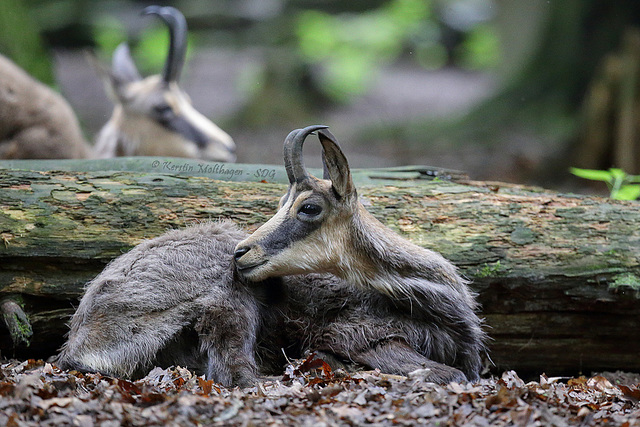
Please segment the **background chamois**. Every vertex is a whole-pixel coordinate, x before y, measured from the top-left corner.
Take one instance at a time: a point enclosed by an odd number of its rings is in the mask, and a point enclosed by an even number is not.
[[[187,45],[187,25],[183,13],[172,7],[148,6],[142,13],[159,16],[168,26],[170,38],[169,50],[162,74],[142,78],[131,57],[126,42],[119,45],[114,53],[110,70],[101,69],[106,88],[114,103],[114,109],[111,117],[96,136],[95,149],[97,157],[131,156],[136,155],[190,157],[214,161],[235,162],[235,145],[231,137],[193,107],[189,97],[177,84],[184,65]]]
[[[93,147],[85,141],[73,110],[61,95],[31,77],[23,70],[0,54],[0,159],[42,158],[108,158],[120,156],[168,156],[198,158],[214,161],[232,162],[236,159],[233,139],[193,107],[188,96],[177,84],[184,64],[187,40],[186,20],[180,11],[172,7],[148,6],[143,13],[159,16],[169,27],[170,43],[167,57],[162,74],[141,78],[125,42],[114,51],[111,68],[107,69],[94,60],[114,103],[114,109],[111,117],[99,132]]]

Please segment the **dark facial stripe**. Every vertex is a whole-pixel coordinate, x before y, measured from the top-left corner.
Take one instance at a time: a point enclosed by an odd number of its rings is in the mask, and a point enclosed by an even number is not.
[[[166,128],[183,136],[184,138],[193,142],[200,148],[205,148],[209,140],[206,135],[196,128],[182,116],[174,116],[165,120],[160,120],[160,124]]]
[[[281,223],[258,244],[262,247],[267,255],[272,256],[289,247],[295,242],[302,240],[321,226],[321,221],[310,222],[298,220],[297,218],[288,217]]]

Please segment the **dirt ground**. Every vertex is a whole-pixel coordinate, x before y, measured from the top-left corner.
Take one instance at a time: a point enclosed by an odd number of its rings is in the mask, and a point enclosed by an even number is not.
[[[476,383],[439,385],[425,382],[419,370],[406,377],[387,375],[372,371],[354,373],[332,372],[321,360],[311,357],[289,365],[283,377],[265,380],[254,387],[243,389],[227,389],[181,368],[155,369],[141,380],[131,381],[92,374],[62,371],[43,361],[6,362],[0,365],[0,426],[48,426],[71,425],[86,427],[94,426],[237,425],[241,426],[270,425],[332,426],[337,425],[473,425],[484,426],[529,425],[536,426],[597,425],[640,426],[640,379],[637,374],[607,373],[587,378],[549,378],[543,375],[536,381],[525,382],[512,371]]]

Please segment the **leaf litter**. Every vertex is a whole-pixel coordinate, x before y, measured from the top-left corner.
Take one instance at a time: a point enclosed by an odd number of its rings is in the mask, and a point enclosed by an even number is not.
[[[640,426],[640,376],[609,373],[589,377],[567,378],[540,376],[538,381],[525,382],[513,371],[474,383],[438,385],[425,381],[425,370],[418,370],[406,377],[371,371],[349,373],[340,369],[333,372],[328,364],[311,354],[307,359],[291,361],[282,377],[268,377],[252,388],[226,388],[180,367],[166,369],[156,368],[140,380],[133,381],[96,374],[62,370],[44,361],[7,361],[0,365],[0,426],[47,426],[70,425],[85,427],[99,426],[210,425],[301,425],[305,426],[360,425],[475,425],[482,426],[527,425],[538,426],[593,425]]]

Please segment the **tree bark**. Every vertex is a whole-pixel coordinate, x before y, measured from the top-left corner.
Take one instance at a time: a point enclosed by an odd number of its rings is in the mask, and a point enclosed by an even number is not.
[[[383,223],[417,244],[438,251],[457,265],[478,293],[490,337],[491,357],[499,369],[516,369],[521,372],[563,374],[606,369],[640,370],[640,211],[638,203],[558,194],[540,189],[495,183],[412,180],[392,180],[394,174],[368,173],[365,185],[358,185],[363,204]],[[287,185],[279,183],[218,181],[173,170],[172,175],[159,172],[67,172],[0,169],[0,299],[23,309],[34,331],[29,346],[14,345],[7,329],[0,325],[0,351],[4,357],[47,358],[62,344],[69,319],[87,281],[100,272],[108,262],[143,240],[204,220],[230,218],[252,231],[272,215]],[[251,175],[259,165],[229,165]],[[275,176],[283,176],[281,168],[272,167]],[[373,175],[388,178],[376,184]]]

